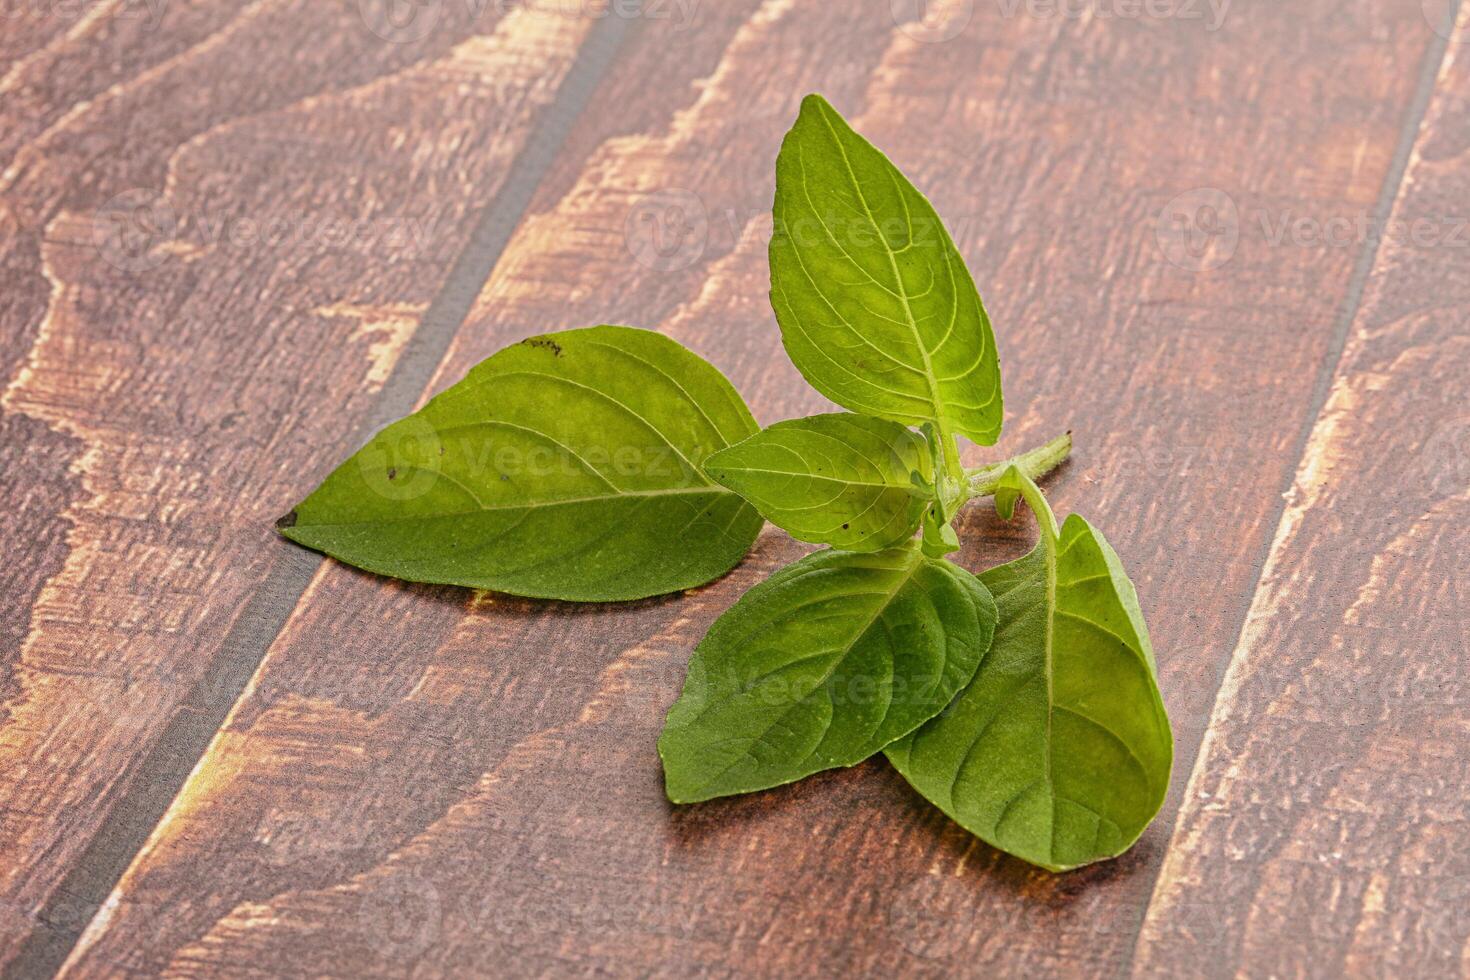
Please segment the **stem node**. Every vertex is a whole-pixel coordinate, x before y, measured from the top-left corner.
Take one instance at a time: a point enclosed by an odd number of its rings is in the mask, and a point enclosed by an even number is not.
[[[1072,434],[1069,430],[1060,436],[1010,459],[1001,462],[967,470],[965,474],[971,499],[993,495],[1000,478],[1010,466],[1015,465],[1028,477],[1034,481],[1053,470],[1069,457],[1073,445]]]

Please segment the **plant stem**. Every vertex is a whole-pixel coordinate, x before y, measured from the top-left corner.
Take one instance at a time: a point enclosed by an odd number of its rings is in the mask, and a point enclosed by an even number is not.
[[[939,499],[944,521],[948,521],[967,500],[968,476],[961,461],[957,442],[941,421],[937,425],[936,441],[940,449],[940,457],[936,464],[936,485],[940,488]]]
[[[1005,461],[965,471],[969,494],[973,498],[993,495],[999,479],[1011,465],[1015,465],[1032,480],[1038,479],[1058,466],[1069,456],[1072,448],[1072,437],[1069,431],[1050,441]]]

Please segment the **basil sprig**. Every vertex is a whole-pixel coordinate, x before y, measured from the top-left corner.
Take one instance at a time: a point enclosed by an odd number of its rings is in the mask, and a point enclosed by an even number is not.
[[[786,350],[806,380],[847,411],[757,427],[740,396],[715,367],[658,333],[609,325],[542,335],[503,349],[418,411],[383,430],[279,522],[282,535],[359,567],[400,578],[568,600],[623,601],[694,587],[720,577],[743,558],[766,519],[798,539],[830,546],[774,573],[720,616],[692,656],[685,685],[658,740],[668,798],[677,804],[760,790],[884,754],[920,793],[983,841],[1055,872],[1115,856],[1135,843],[1166,798],[1173,743],[1136,592],[1104,536],[1075,513],[1059,526],[1035,481],[1069,456],[1070,434],[989,467],[963,469],[957,437],[988,446],[999,438],[1003,416],[999,364],[990,322],[956,246],[927,199],[822,98],[808,96],[778,158],[770,262],[772,302]],[[943,557],[960,547],[952,519],[969,500],[992,495],[1003,518],[1023,498],[1038,520],[1041,541],[1029,555],[974,576]]]

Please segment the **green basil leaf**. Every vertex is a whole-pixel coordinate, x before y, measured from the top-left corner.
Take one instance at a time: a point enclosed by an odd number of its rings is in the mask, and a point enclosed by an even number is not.
[[[469,586],[528,596],[589,601],[629,600],[696,586],[724,574],[744,556],[763,523],[757,512],[734,493],[704,477],[701,466],[706,456],[754,433],[758,428],[737,392],[715,368],[665,336],[628,327],[601,326],[534,337],[496,353],[416,413],[389,426],[335,471],[280,524],[285,537],[364,569],[408,580]]]
[[[800,540],[828,544],[850,551],[879,551],[896,545],[913,535],[927,502],[915,491],[914,474],[931,479],[929,455],[921,439],[912,430],[891,421],[844,413],[836,413],[780,422],[706,459],[705,470],[713,479],[746,497],[766,518]]]
[[[1029,555],[979,576],[995,596],[1000,616],[993,646],[973,679],[945,713],[886,750],[891,762],[920,793],[984,841],[1034,864],[1057,871],[1116,856],[1132,845],[1157,813],[1167,792],[1172,760],[1172,735],[1157,685],[1152,651],[1134,589],[1110,545],[1084,520],[1073,513],[1058,532],[1054,518],[1036,486],[1012,468],[1004,479],[1010,490],[996,499],[1010,507],[1020,492],[1040,519],[1042,542]]]
[[[824,99],[812,94],[803,101],[797,121],[784,140],[777,163],[774,227],[769,253],[773,305],[789,357],[811,385],[844,408],[913,425],[934,421],[943,437],[956,432],[986,446],[998,440],[1003,418],[999,364],[990,322],[962,258],[931,205],[881,152],[857,134]]]
[[[929,559],[913,543],[875,555],[823,550],[786,567],[750,591],[717,620],[692,656],[684,690],[669,714],[658,744],[670,801],[687,803],[786,784],[823,769],[855,765],[937,714],[970,679],[990,643],[996,617],[993,599],[976,578],[951,563]]]

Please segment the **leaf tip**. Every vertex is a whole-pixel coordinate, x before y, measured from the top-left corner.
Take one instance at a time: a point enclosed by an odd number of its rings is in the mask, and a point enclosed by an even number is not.
[[[678,806],[701,802],[704,798],[687,785],[674,774],[669,771],[667,760],[663,760],[664,764],[664,794],[669,803]]]
[[[830,104],[822,95],[812,92],[803,97],[800,107],[801,112],[816,111],[826,108],[830,108]]]
[[[277,530],[283,531],[295,527],[297,523],[298,517],[297,511],[293,508],[291,511],[276,520],[274,525]]]

